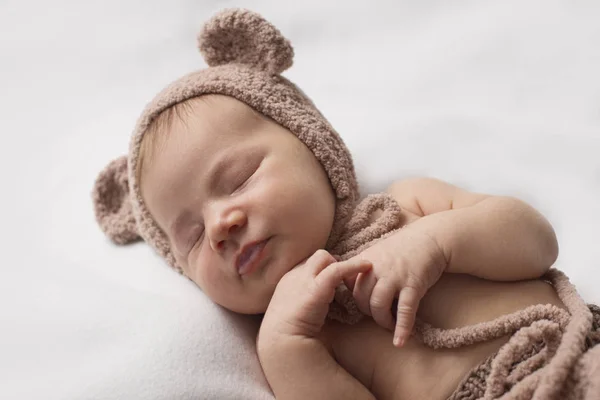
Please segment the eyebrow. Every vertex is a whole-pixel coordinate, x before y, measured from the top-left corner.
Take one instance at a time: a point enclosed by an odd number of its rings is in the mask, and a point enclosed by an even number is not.
[[[212,189],[216,187],[219,179],[223,174],[226,169],[231,166],[235,158],[240,152],[239,147],[237,147],[232,150],[226,152],[222,152],[218,158],[209,169],[207,174],[208,178],[208,188]]]
[[[259,146],[249,145],[237,146],[220,155],[217,160],[208,170],[208,185],[209,189],[213,189],[217,187],[218,181],[227,169],[234,165],[239,159],[246,166],[258,157],[264,155],[264,149]]]

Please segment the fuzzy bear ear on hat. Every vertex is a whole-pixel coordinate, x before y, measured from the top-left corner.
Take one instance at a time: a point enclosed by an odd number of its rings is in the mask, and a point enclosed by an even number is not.
[[[263,71],[272,75],[279,74],[291,67],[293,60],[293,49],[290,43],[277,28],[258,14],[249,10],[237,9],[231,9],[220,12],[207,22],[198,36],[198,47],[208,65],[212,67],[231,63],[240,64]]]
[[[108,164],[105,168],[98,176],[94,185],[93,196],[94,208],[96,219],[102,230],[111,240],[117,244],[127,244],[138,240],[141,238],[138,232],[135,218],[133,214],[132,205],[129,193],[128,171],[127,164],[127,156],[123,156]]]

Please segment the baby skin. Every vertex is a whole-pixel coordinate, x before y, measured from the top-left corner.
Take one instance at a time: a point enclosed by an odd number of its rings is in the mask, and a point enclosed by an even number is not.
[[[150,213],[168,238],[178,265],[213,301],[233,311],[246,314],[264,314],[257,341],[259,359],[272,390],[278,399],[443,399],[449,396],[466,373],[500,348],[508,337],[456,349],[432,350],[410,335],[416,317],[439,328],[453,328],[486,321],[537,303],[563,306],[552,287],[540,278],[556,260],[558,249],[554,231],[545,218],[530,206],[514,198],[472,193],[436,179],[418,178],[393,183],[387,190],[401,206],[404,227],[352,258],[338,263],[324,248],[332,228],[336,200],[325,172],[311,152],[289,131],[231,97],[212,95],[188,100],[161,114],[142,144],[142,160],[138,172],[142,195]],[[351,289],[359,309],[369,317],[352,326],[325,320],[336,287],[343,282]]]

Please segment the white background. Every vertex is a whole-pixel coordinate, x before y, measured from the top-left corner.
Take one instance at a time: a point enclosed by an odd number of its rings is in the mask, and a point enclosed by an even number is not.
[[[600,302],[600,7],[597,1],[330,1],[204,1],[198,0],[0,1],[0,151],[2,274],[0,281],[0,398],[154,397],[155,393],[184,397],[201,389],[194,386],[195,360],[203,356],[194,333],[197,327],[213,323],[198,315],[198,302],[209,308],[202,294],[172,272],[143,244],[119,248],[110,244],[95,225],[90,194],[96,174],[112,159],[126,152],[131,130],[141,109],[159,89],[182,74],[206,66],[196,49],[195,36],[202,23],[220,8],[241,5],[258,11],[274,23],[295,46],[295,64],[286,74],[309,94],[345,140],[353,154],[364,193],[381,190],[392,180],[415,175],[435,176],[475,191],[519,196],[539,209],[555,227],[561,247],[557,265],[569,275],[587,301]],[[219,321],[251,337],[252,329],[223,317]]]

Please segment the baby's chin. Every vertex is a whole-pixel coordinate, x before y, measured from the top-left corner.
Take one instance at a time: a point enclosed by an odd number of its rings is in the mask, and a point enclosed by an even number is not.
[[[274,292],[274,288],[265,288],[266,290],[261,293],[251,297],[247,296],[242,296],[238,297],[232,301],[222,300],[212,298],[205,292],[213,302],[230,311],[240,314],[249,315],[264,314],[267,309]]]
[[[225,305],[220,304],[222,306],[230,311],[234,312],[239,314],[250,315],[264,314],[268,307],[268,302],[265,304],[261,303],[253,305],[253,304],[246,303],[242,305],[235,305],[229,307]]]

